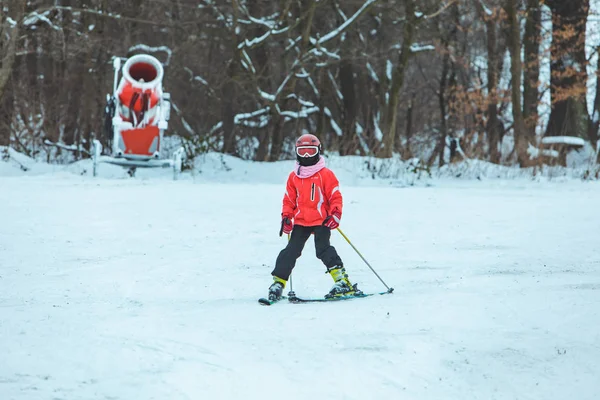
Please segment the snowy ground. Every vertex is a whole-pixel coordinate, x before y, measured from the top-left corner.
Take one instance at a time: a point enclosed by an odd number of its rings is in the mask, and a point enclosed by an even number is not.
[[[344,185],[345,207],[342,228],[384,279],[397,290],[394,295],[325,304],[259,306],[255,300],[266,293],[274,260],[286,240],[277,236],[283,184],[289,165],[279,163],[272,179],[253,182],[253,173],[233,172],[228,184],[217,183],[210,171],[176,182],[164,178],[96,179],[67,172],[0,178],[0,400],[76,399],[360,399],[597,399],[600,395],[600,258],[598,252],[600,186],[597,182],[463,181],[434,180],[429,187]],[[310,241],[294,273],[294,290],[300,295],[321,296],[333,283],[314,255],[314,246]],[[339,235],[332,237],[353,279],[366,291],[382,290],[383,286]]]

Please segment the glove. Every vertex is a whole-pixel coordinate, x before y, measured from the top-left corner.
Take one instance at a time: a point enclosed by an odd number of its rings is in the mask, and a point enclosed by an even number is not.
[[[279,234],[281,238],[282,234],[286,234],[286,235],[291,233],[293,228],[293,224],[291,218],[288,216],[283,216],[281,224],[281,228]]]
[[[331,215],[327,216],[324,221],[322,225],[327,227],[332,230],[336,229],[340,226],[339,225],[341,218],[341,211],[339,211],[340,210],[336,208],[331,213]]]

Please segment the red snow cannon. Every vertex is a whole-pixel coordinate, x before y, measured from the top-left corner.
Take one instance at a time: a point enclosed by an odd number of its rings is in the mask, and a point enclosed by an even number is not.
[[[123,66],[120,81],[118,76],[122,61],[116,57],[113,64],[115,72],[112,96],[107,96],[108,102],[106,109],[108,129],[112,135],[112,156],[101,156],[102,147],[99,141],[94,141],[94,174],[96,174],[98,162],[105,162],[129,168],[130,176],[135,173],[136,168],[173,167],[176,175],[180,170],[183,148],[176,151],[172,159],[161,159],[161,147],[164,133],[168,127],[168,123],[170,112],[170,95],[163,92],[162,83],[164,75],[163,65],[155,57],[145,54],[140,54],[129,58]]]

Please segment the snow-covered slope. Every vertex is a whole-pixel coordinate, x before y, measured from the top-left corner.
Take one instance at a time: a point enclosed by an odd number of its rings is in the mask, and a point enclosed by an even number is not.
[[[286,239],[277,237],[283,183],[292,163],[253,164],[208,158],[202,172],[173,183],[166,174],[135,179],[80,176],[74,169],[34,176],[0,179],[0,400],[69,399],[345,399],[596,399],[600,390],[598,371],[600,367],[600,267],[596,241],[599,223],[595,211],[600,201],[600,185],[596,182],[532,182],[528,180],[457,181],[436,179],[433,187],[367,186],[368,178],[352,180],[351,170],[340,169],[345,208],[341,227],[387,283],[396,288],[394,295],[325,304],[258,306],[256,299],[266,294],[274,261]],[[314,254],[314,245],[309,241],[293,275],[294,291],[305,296],[321,296],[333,283]],[[383,286],[336,232],[332,240],[344,260],[351,277],[365,291],[381,290]]]

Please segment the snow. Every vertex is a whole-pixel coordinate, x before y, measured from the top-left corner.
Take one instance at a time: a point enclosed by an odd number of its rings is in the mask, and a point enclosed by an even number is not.
[[[76,173],[86,162],[59,171],[50,166],[44,175],[5,176],[9,163],[0,161],[0,336],[0,398],[5,399],[264,399],[278,392],[287,399],[517,399],[564,399],[593,400],[600,390],[597,374],[600,362],[600,263],[590,238],[596,238],[598,222],[590,213],[600,201],[599,182],[533,180],[529,179],[460,180],[437,177],[426,184],[399,188],[393,181],[372,179],[359,168],[367,159],[358,157],[328,158],[328,164],[338,173],[345,202],[341,228],[388,285],[395,287],[393,295],[328,304],[258,306],[256,299],[266,293],[274,261],[286,240],[277,236],[285,180],[294,162],[252,163],[211,153],[197,161],[196,168],[174,183],[163,170],[139,171],[139,178],[127,179],[120,168],[103,165],[101,179]],[[293,290],[306,296],[322,296],[333,283],[314,254],[314,245],[309,242],[294,271]],[[331,237],[353,280],[365,291],[381,290],[383,286],[336,231]]]
[[[195,131],[187,121],[184,117],[181,117],[181,121],[183,126],[187,133],[191,134],[189,135],[193,135],[196,133]]]
[[[410,48],[410,49],[412,53],[416,53],[435,50],[435,47],[432,45],[426,45],[412,44]]]
[[[313,80],[309,73],[304,69],[301,70],[304,72],[306,72],[307,76],[306,78],[313,91],[313,92],[318,99],[320,97],[320,93]]]
[[[486,5],[484,0],[479,0],[480,4],[481,4],[484,11],[488,16],[492,16],[493,14],[492,10]]]
[[[319,47],[316,47],[310,50],[309,53],[319,56],[325,55],[332,58],[337,60],[341,60],[341,57],[337,54],[329,51],[324,47],[320,45],[317,46]]]
[[[392,77],[393,65],[391,61],[388,58],[386,61],[386,76],[389,82],[390,81],[391,83]]]
[[[367,62],[366,65],[371,77],[375,82],[379,83],[379,79],[376,72],[375,71],[371,65],[370,62]]]
[[[351,17],[347,19],[336,29],[321,37],[318,41],[319,44],[322,44],[336,37],[341,33],[349,26],[369,7],[373,4],[379,0],[367,0],[361,7],[361,8],[354,13]]]
[[[540,155],[547,157],[558,158],[559,158],[560,154],[560,152],[556,150],[548,149],[541,149],[541,150],[534,146],[530,144],[529,145],[527,151],[530,157],[530,159],[534,159],[540,157]]]
[[[268,29],[271,30],[275,29],[277,26],[277,22],[271,21],[267,19],[263,18],[257,18],[253,17],[249,14],[247,14],[247,16],[251,22],[261,25],[262,25]],[[276,15],[275,18],[277,17]]]
[[[342,130],[336,122],[334,118],[331,117],[330,120],[330,125],[338,137],[343,135],[343,131]]]
[[[585,143],[584,139],[578,137],[562,136],[554,136],[550,137],[545,137],[541,139],[542,144],[565,144],[575,146],[579,146],[584,147]]]
[[[57,31],[61,30],[61,28],[54,24],[47,16],[50,15],[50,11],[47,11],[41,14],[36,11],[29,13],[24,19],[23,22],[24,26],[29,26],[37,24],[40,21],[44,22],[50,26],[53,29]]]
[[[305,108],[299,111],[281,111],[280,114],[282,115],[293,119],[304,118],[308,117],[309,115],[319,111],[321,109],[317,106],[313,107]]]
[[[250,40],[246,39],[238,45],[238,49],[242,49],[245,47],[251,48],[260,44],[270,36],[272,32],[271,31],[267,31],[261,36]]]
[[[299,103],[305,107],[309,107],[310,108],[315,107],[315,105],[313,102],[306,100],[302,99],[302,98],[297,96],[295,93],[292,93],[285,97],[289,99],[291,98],[296,99]]]
[[[355,122],[355,132],[359,140],[360,145],[363,151],[367,154],[371,151],[370,150],[368,144],[367,144],[363,135],[364,131],[363,127],[361,126],[359,122]]]
[[[222,121],[214,125],[209,132],[209,136],[210,135],[214,134],[217,130],[221,129],[223,125]]]
[[[193,80],[198,81],[202,84],[206,86],[209,86],[208,82],[203,78],[200,76],[195,76],[194,75]]]
[[[270,119],[269,112],[271,108],[267,106],[261,109],[259,109],[253,112],[236,114],[234,118],[235,124],[239,124],[250,127],[256,127],[260,128],[265,127],[268,123]],[[248,121],[248,119],[254,118],[258,117],[259,121]]]
[[[324,112],[329,118],[331,127],[339,138],[341,136],[343,135],[343,131],[342,130],[336,122],[332,115],[331,110],[327,107],[324,108]]]
[[[380,143],[383,139],[383,135],[384,136],[379,124],[380,118],[380,114],[379,111],[373,121],[374,127],[374,131],[375,137]]]
[[[273,95],[269,93],[265,92],[260,89],[258,89],[258,91],[261,97],[266,100],[272,102],[274,102],[276,99],[277,98]]]
[[[247,62],[250,67],[250,71],[254,74],[256,74],[256,70],[250,57],[247,53],[246,50],[242,50],[242,55]],[[243,59],[242,62],[243,64]]]
[[[333,88],[334,88],[338,99],[343,101],[344,98],[342,93],[339,88],[339,87],[335,78],[330,70],[327,71],[328,76]]]
[[[172,55],[172,51],[170,47],[166,46],[151,46],[144,44],[136,44],[136,45],[129,47],[128,53],[136,52],[151,53],[159,52],[163,52],[167,54],[167,59],[163,65],[168,66],[170,62]]]

